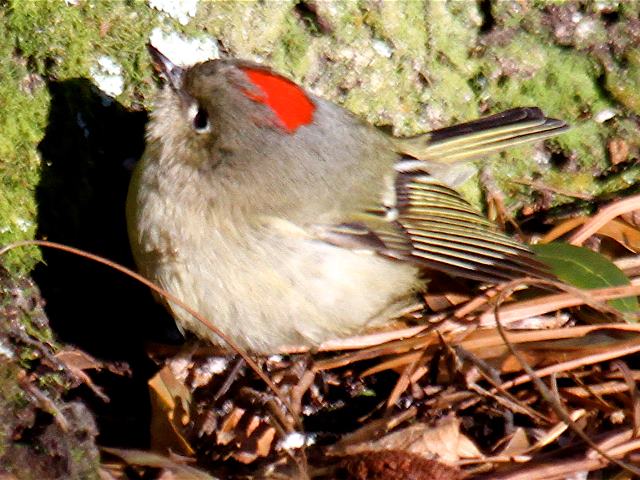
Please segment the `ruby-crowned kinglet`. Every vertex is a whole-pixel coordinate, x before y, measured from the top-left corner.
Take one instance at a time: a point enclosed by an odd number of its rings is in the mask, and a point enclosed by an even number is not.
[[[457,193],[432,176],[434,168],[557,134],[567,129],[565,122],[545,117],[538,108],[516,108],[475,121],[409,138],[393,137],[360,120],[341,107],[313,95],[286,78],[261,65],[237,60],[211,60],[185,69],[175,65],[153,47],[149,47],[155,65],[168,81],[158,98],[148,128],[146,150],[133,175],[127,201],[128,228],[134,257],[142,274],[189,304],[242,346],[253,351],[271,353],[286,345],[312,345],[387,322],[425,286],[425,268],[481,281],[496,282],[528,275],[547,276],[547,271],[527,247],[501,233]],[[180,326],[218,344],[220,339],[179,307],[168,306]]]

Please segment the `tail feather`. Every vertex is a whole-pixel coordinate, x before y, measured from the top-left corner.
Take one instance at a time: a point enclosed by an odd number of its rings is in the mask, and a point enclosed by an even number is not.
[[[398,140],[398,148],[400,152],[420,160],[443,163],[451,163],[497,152],[512,146],[523,144],[551,137],[567,130],[569,126],[563,121],[546,117],[539,108],[531,107],[527,108],[516,108],[473,121],[433,131],[427,134]]]

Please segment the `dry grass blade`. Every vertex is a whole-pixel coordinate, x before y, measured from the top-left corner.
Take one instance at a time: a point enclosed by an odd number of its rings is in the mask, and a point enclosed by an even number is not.
[[[416,353],[419,353],[411,363],[407,364],[386,401],[386,410],[390,411],[400,397],[402,393],[406,390],[410,383],[411,379],[417,368],[419,368],[424,362],[427,356],[424,350]]]
[[[497,329],[511,353],[515,356],[522,367],[530,377],[537,389],[552,409],[564,422],[568,424],[577,435],[605,459],[619,467],[635,475],[640,475],[640,470],[633,465],[613,457],[609,453],[602,450],[582,428],[576,424],[560,401],[556,388],[554,394],[549,390],[541,379],[534,371],[523,356],[513,345],[508,339],[503,326],[499,319],[500,307],[501,303],[505,300],[512,290],[518,288],[520,282],[514,281],[506,284],[505,288],[500,294],[497,300],[494,311]]]
[[[429,327],[424,326],[418,326],[388,331],[356,336],[328,341],[321,344],[317,349],[318,352],[346,351],[351,350],[361,350],[365,348],[380,345],[391,341],[404,339],[413,337]],[[282,353],[301,353],[309,351],[308,347],[291,347],[283,350]]]
[[[576,232],[569,238],[568,242],[574,245],[582,245],[585,240],[600,230],[605,225],[614,218],[623,214],[631,212],[640,208],[640,195],[635,195],[615,202],[602,208],[595,216],[590,219]]]
[[[384,418],[370,422],[366,425],[352,433],[344,436],[341,440],[329,448],[327,453],[334,455],[343,455],[351,452],[350,448],[363,442],[367,442],[379,438],[382,434],[387,432],[408,420],[416,416],[418,410],[414,408],[410,408],[389,418]]]
[[[555,451],[536,460],[530,460],[527,465],[513,467],[502,473],[494,473],[490,475],[474,477],[474,480],[563,480],[578,472],[588,472],[598,470],[606,466],[607,461],[593,451],[586,454],[576,454],[568,455],[564,452]],[[606,450],[613,457],[620,458],[629,453],[638,451],[640,447],[640,440],[632,438],[631,429],[610,436],[598,444],[599,448]]]
[[[569,427],[568,423],[560,422],[560,423],[551,428],[548,432],[526,451],[522,453],[533,452],[556,441]],[[586,410],[580,409],[570,413],[570,417],[573,422],[575,422],[586,415]]]
[[[557,283],[563,289],[568,290],[568,293],[552,294],[529,300],[511,303],[505,306],[502,311],[501,317],[506,325],[515,321],[556,311],[561,309],[586,305],[611,313],[618,313],[601,303],[608,300],[640,295],[640,285],[630,285],[588,290],[581,290]],[[484,312],[479,319],[480,325],[491,325],[495,323],[495,315],[491,312]]]
[[[103,451],[122,459],[127,463],[131,465],[153,467],[161,469],[168,472],[167,476],[162,475],[162,478],[171,478],[187,480],[216,480],[217,478],[203,471],[180,462],[175,457],[173,458],[155,453],[137,450],[131,450],[111,448],[103,448]]]
[[[540,239],[540,243],[548,243],[553,241],[561,237],[567,233],[573,230],[582,225],[588,221],[589,217],[583,216],[578,216],[580,217],[571,218],[562,222],[555,226]]]
[[[534,372],[537,377],[542,378],[554,374],[566,372],[580,368],[588,365],[592,365],[626,356],[635,353],[640,352],[640,337],[616,346],[609,346],[601,352],[592,354],[586,353],[573,360],[558,363],[539,369]],[[507,389],[530,382],[532,379],[529,374],[524,374],[503,383],[500,387]]]

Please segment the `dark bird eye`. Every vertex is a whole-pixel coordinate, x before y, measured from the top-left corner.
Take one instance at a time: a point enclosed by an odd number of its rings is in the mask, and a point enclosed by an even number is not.
[[[193,127],[197,133],[207,133],[210,129],[210,125],[208,113],[203,107],[197,107],[195,114],[192,121],[193,123]]]

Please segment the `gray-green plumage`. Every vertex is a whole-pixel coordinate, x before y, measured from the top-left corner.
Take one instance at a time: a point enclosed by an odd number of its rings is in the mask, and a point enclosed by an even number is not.
[[[466,159],[527,141],[548,137],[565,129],[564,122],[545,118],[537,108],[516,109],[474,122],[407,139],[395,139],[366,124],[342,108],[307,93],[314,106],[312,122],[286,132],[268,105],[255,100],[254,86],[243,69],[261,69],[265,67],[231,60],[214,60],[182,71],[155,54],[170,82],[159,97],[149,125],[147,149],[133,176],[126,211],[132,247],[140,272],[189,303],[246,348],[269,353],[292,343],[312,345],[388,321],[424,286],[420,271],[424,267],[479,280],[498,281],[526,275],[545,276],[546,270],[526,247],[501,233],[458,194],[429,175],[432,165]],[[179,324],[218,344],[218,338],[180,309],[170,307]]]

